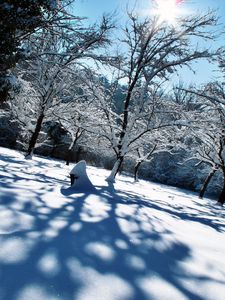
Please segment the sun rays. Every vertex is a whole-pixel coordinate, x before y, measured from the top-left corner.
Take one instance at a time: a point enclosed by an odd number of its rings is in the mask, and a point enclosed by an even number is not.
[[[171,25],[175,26],[177,22],[178,17],[180,16],[182,12],[181,5],[184,1],[182,0],[154,0],[154,5],[153,14],[157,16],[159,20],[160,23],[165,22],[166,22],[170,25]]]

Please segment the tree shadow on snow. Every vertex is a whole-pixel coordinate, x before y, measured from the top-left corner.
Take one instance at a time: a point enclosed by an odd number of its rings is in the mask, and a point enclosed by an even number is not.
[[[36,194],[37,207],[26,205],[17,211],[32,218],[33,222],[31,228],[22,229],[0,236],[1,247],[0,252],[0,299],[14,300],[33,299],[83,300],[100,299],[140,300],[157,299],[156,294],[161,294],[161,290],[155,290],[155,286],[170,292],[178,299],[184,297],[195,300],[204,300],[204,295],[200,296],[194,291],[187,288],[183,282],[189,279],[199,280],[199,284],[215,279],[186,273],[181,264],[190,258],[191,252],[188,246],[175,240],[171,231],[157,217],[149,215],[145,208],[161,209],[136,197],[132,194],[115,190],[113,185],[99,186],[93,191],[81,194],[69,188],[60,189],[66,201],[60,208],[52,208],[43,203],[40,195]]]
[[[192,257],[191,249],[185,244],[177,241],[167,224],[162,222],[159,214],[152,214],[152,210],[167,213],[173,217],[197,222],[211,227],[218,231],[222,231],[222,224],[217,223],[213,220],[199,215],[197,211],[187,214],[181,209],[176,209],[172,201],[168,204],[162,200],[149,201],[141,198],[134,193],[117,190],[113,184],[95,187],[91,190],[81,190],[68,187],[62,179],[53,178],[45,172],[45,168],[48,164],[43,163],[43,173],[39,174],[35,173],[33,178],[29,179],[29,162],[23,172],[18,174],[11,164],[16,162],[8,156],[5,161],[8,165],[1,166],[4,175],[0,180],[2,189],[0,203],[0,219],[2,231],[0,229],[0,300],[48,299],[67,300],[119,300],[147,300],[164,299],[159,295],[170,295],[175,299],[183,299],[202,300],[206,298],[187,286],[185,283],[194,280],[200,285],[214,280],[217,284],[224,284],[224,281],[208,276],[197,275],[187,271],[182,265]],[[13,192],[13,186],[21,181],[26,182],[33,180],[38,184],[42,184],[40,189],[30,191],[29,201],[17,200],[18,195]],[[43,198],[47,192],[54,190],[55,186],[62,186],[60,192],[64,202],[57,207],[44,202]],[[41,167],[39,162],[34,162],[33,166]],[[52,198],[52,205],[58,199]],[[24,163],[21,158],[20,165]]]

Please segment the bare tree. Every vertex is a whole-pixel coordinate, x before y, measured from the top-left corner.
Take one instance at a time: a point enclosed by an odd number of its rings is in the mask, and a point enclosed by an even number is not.
[[[86,95],[82,94],[76,96],[72,100],[67,103],[62,103],[55,109],[53,113],[57,121],[69,134],[71,138],[70,144],[69,144],[66,155],[65,154],[66,165],[69,165],[72,160],[73,153],[74,149],[78,142],[80,142],[84,136],[87,128],[88,128],[88,115],[87,111],[89,108],[89,103],[86,99]]]
[[[35,97],[33,97],[37,107],[36,114],[36,120],[35,127],[30,138],[26,157],[32,157],[33,152],[43,123],[49,116],[53,116],[53,109],[58,106],[60,102],[66,99],[71,92],[75,98],[76,89],[71,87],[73,84],[71,75],[77,71],[78,62],[82,59],[94,58],[97,59],[97,55],[94,55],[95,50],[105,45],[109,42],[107,38],[107,33],[111,26],[110,22],[104,18],[102,22],[99,26],[96,26],[85,29],[79,23],[75,29],[72,25],[70,32],[68,28],[60,30],[56,27],[57,32],[42,31],[42,34],[38,33],[38,37],[31,36],[33,37],[28,41],[33,48],[33,52],[37,55],[25,63],[25,67],[21,72],[23,75],[23,79],[29,80],[33,89],[35,90]]]
[[[137,128],[137,124],[143,123],[143,120],[149,120],[149,117],[144,118],[143,114],[151,115],[151,110],[144,112],[138,102],[145,103],[146,99],[151,102],[150,90],[155,84],[159,84],[167,79],[170,73],[176,72],[177,68],[185,65],[188,66],[194,60],[202,58],[211,58],[215,53],[211,53],[205,49],[203,50],[198,49],[193,43],[193,37],[212,40],[213,34],[207,28],[216,24],[216,17],[210,12],[200,16],[195,16],[188,18],[182,20],[178,29],[158,22],[157,18],[149,19],[142,21],[132,15],[129,15],[130,21],[129,26],[125,27],[123,43],[125,44],[124,48],[126,52],[117,68],[119,71],[119,76],[124,78],[127,83],[124,92],[124,98],[122,112],[116,122],[116,124],[112,124],[111,129],[111,134],[115,136],[113,143],[113,148],[116,154],[116,161],[108,180],[113,182],[116,175],[120,168],[123,161],[129,150],[136,141],[146,135],[151,131],[163,126],[167,126],[166,122],[156,121],[154,126],[152,117],[150,122],[145,123],[145,126],[141,125],[135,135],[130,134],[132,128]],[[107,121],[113,123],[109,118],[113,115],[111,111]],[[116,132],[112,129],[117,126]]]
[[[127,128],[127,134],[126,145],[124,141],[123,156],[124,158],[128,157],[136,161],[135,172],[137,178],[137,172],[141,164],[145,161],[150,161],[154,154],[167,151],[171,153],[171,149],[174,148],[175,143],[174,139],[176,131],[174,127],[179,119],[183,116],[182,111],[182,106],[172,101],[166,97],[161,89],[161,85],[157,84],[149,86],[144,82],[136,87],[135,92],[135,101],[129,108],[129,113],[130,119]],[[98,79],[100,78],[92,73],[86,75],[86,86],[90,91],[90,97],[93,98],[91,118],[91,128],[89,129],[99,142],[100,149],[108,148],[108,152],[113,151],[117,161],[119,153],[118,148],[118,142],[121,130],[121,125],[123,120],[120,108],[120,103],[126,95],[126,86],[120,86],[119,81],[118,74],[112,82],[107,81],[107,86]],[[123,91],[118,99],[118,90]],[[114,164],[114,170],[118,166]]]
[[[196,142],[194,146],[195,152],[194,158],[196,158],[200,161],[208,165],[211,169],[202,186],[199,196],[202,198],[204,195],[211,180],[216,172],[221,172],[223,179],[223,185],[221,193],[217,202],[223,205],[225,201],[225,127],[224,123],[225,117],[225,91],[223,82],[215,82],[206,85],[203,89],[196,90],[190,89],[183,90],[188,93],[193,94],[199,98],[199,102],[203,102],[203,111],[199,115],[190,134],[196,138]]]

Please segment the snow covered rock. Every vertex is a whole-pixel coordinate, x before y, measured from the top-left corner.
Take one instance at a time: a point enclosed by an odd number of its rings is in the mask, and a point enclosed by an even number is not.
[[[86,163],[83,159],[82,161],[79,161],[70,172],[71,183],[71,187],[81,190],[86,191],[91,189],[95,189],[93,185],[88,177],[86,170]]]

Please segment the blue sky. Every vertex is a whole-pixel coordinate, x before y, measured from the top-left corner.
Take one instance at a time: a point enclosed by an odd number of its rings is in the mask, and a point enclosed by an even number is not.
[[[153,0],[87,0],[77,0],[75,6],[74,13],[77,15],[87,17],[90,21],[92,23],[99,20],[103,13],[109,13],[116,12],[116,21],[121,23],[126,20],[126,11],[127,5],[130,9],[132,8],[141,14],[146,13],[151,6]],[[218,14],[220,18],[220,23],[225,27],[225,0],[183,0],[185,1],[182,7],[188,11],[193,12],[199,11],[201,12],[206,11],[210,8],[218,10]],[[191,82],[193,81],[197,83],[203,83],[216,78],[218,73],[214,72],[215,67],[210,65],[205,62],[200,62],[193,65],[197,75],[193,75],[190,71],[183,70],[180,76],[180,80],[183,80]],[[217,45],[225,45],[224,37],[218,40]]]
[[[136,7],[138,11],[144,9],[148,8],[151,4],[152,0],[109,0],[111,1],[105,0],[77,0],[75,6],[77,11],[79,15],[87,16],[93,20],[95,20],[99,17],[105,12],[112,12],[116,10],[120,17],[124,17],[126,9],[127,3],[131,7]],[[185,1],[183,5],[194,11],[199,10],[207,10],[207,8],[211,8],[218,9],[219,15],[223,18],[225,23],[225,0],[183,0]]]

